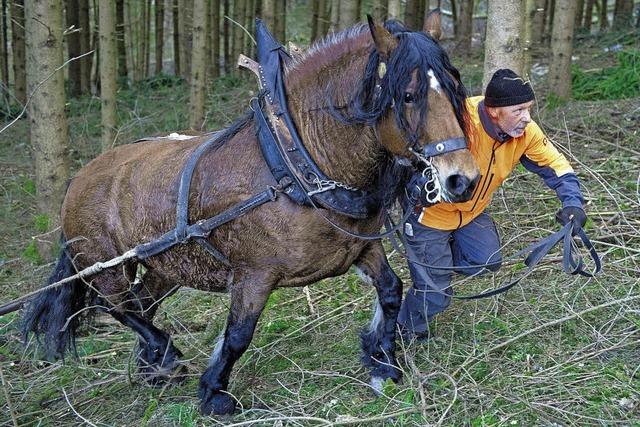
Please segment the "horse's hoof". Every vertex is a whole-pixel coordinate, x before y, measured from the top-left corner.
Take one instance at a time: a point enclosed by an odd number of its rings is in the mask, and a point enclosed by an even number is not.
[[[155,351],[147,347],[138,349],[138,357],[137,362],[139,372],[148,384],[155,387],[161,387],[167,384],[178,383],[185,379],[186,369],[179,361],[182,356],[181,352],[171,345],[165,352]]]
[[[223,393],[215,393],[209,400],[201,402],[200,411],[202,415],[231,415],[235,410],[235,401],[229,394]]]

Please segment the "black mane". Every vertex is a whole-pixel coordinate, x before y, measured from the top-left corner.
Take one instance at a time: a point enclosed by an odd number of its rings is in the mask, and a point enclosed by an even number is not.
[[[466,90],[460,79],[459,71],[452,65],[447,54],[434,39],[425,33],[407,31],[398,21],[387,21],[384,26],[398,39],[398,46],[386,61],[386,73],[382,80],[378,80],[378,66],[382,59],[379,53],[375,49],[370,55],[366,67],[363,81],[346,107],[331,106],[332,115],[346,124],[359,124],[376,125],[390,108],[393,108],[397,123],[411,146],[420,139],[419,133],[411,130],[405,115],[404,93],[411,80],[413,70],[417,71],[418,86],[414,95],[416,106],[420,112],[420,123],[417,129],[421,129],[427,114],[429,80],[428,71],[432,70],[450,101],[463,132],[465,128],[464,122]],[[376,93],[376,86],[379,82],[382,88]]]

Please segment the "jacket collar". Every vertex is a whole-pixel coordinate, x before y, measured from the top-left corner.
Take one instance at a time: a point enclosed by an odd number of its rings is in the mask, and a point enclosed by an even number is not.
[[[478,107],[478,112],[481,123],[483,128],[488,135],[493,139],[501,143],[504,143],[512,139],[512,137],[501,130],[498,126],[494,124],[489,116],[485,106],[484,100],[479,102]]]

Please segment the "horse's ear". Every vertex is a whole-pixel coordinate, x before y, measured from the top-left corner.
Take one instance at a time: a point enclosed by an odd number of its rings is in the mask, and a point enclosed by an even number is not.
[[[393,50],[397,47],[398,43],[395,37],[380,24],[374,23],[373,18],[369,15],[367,15],[368,25],[377,50],[384,58],[388,58]]]
[[[439,8],[438,8],[429,12],[425,18],[423,31],[429,35],[436,40],[440,40],[442,34],[441,29],[441,12]]]

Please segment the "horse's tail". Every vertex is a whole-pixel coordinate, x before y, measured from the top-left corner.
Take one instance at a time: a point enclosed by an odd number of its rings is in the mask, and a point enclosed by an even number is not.
[[[77,279],[56,287],[42,291],[32,300],[26,309],[23,318],[23,335],[26,343],[30,333],[34,333],[38,341],[43,344],[48,358],[53,359],[63,357],[67,350],[72,350],[75,355],[75,341],[76,331],[79,325],[80,313],[86,305],[88,287],[83,284],[81,280]],[[61,238],[63,248],[54,270],[48,280],[47,285],[51,284],[76,274],[70,255],[67,248],[64,234]]]

